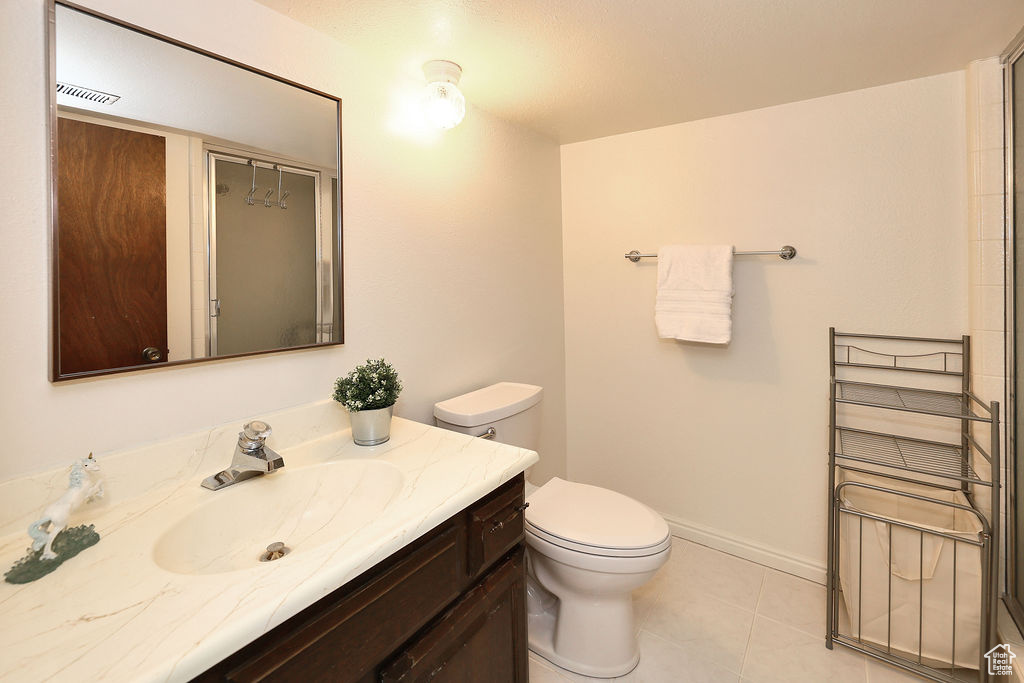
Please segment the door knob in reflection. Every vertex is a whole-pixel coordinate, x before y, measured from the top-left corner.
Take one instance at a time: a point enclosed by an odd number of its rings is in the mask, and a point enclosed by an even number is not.
[[[147,347],[141,352],[144,359],[150,362],[158,362],[162,360],[163,356],[162,352],[157,347]]]

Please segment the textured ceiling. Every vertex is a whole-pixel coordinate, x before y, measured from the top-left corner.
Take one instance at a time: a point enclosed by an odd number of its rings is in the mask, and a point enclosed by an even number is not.
[[[461,88],[472,105],[567,142],[698,119],[962,69],[969,61],[1000,54],[1024,24],[1024,0],[257,0],[263,4],[327,34],[361,52],[384,69],[407,75],[429,59],[450,59],[464,66]]]

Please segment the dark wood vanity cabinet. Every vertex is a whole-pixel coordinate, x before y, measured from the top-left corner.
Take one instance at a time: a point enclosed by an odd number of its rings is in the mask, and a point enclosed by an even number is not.
[[[519,475],[380,563],[197,677],[195,681],[270,682],[286,681],[348,683],[432,681],[437,682],[524,682],[528,681],[525,597],[525,555],[523,541],[524,477]]]

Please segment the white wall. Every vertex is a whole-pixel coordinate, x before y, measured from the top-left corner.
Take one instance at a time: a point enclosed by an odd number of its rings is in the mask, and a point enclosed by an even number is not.
[[[385,356],[397,366],[406,386],[396,412],[405,417],[429,422],[434,401],[501,379],[536,383],[546,387],[540,479],[564,471],[564,379],[558,146],[552,141],[471,108],[463,124],[432,144],[394,133],[392,95],[400,83],[395,74],[379,74],[339,44],[252,1],[140,3],[129,0],[91,0],[95,9],[343,97],[345,346],[147,371],[53,385],[47,381],[49,333],[45,23],[43,0],[11,0],[0,4],[2,147],[6,156],[0,174],[0,200],[4,205],[0,259],[0,434],[0,479],[61,465],[89,451],[105,452],[328,397],[334,378],[370,356]]]
[[[962,334],[967,324],[964,74],[959,72],[797,103],[567,145],[562,147],[562,185],[569,477],[614,488],[647,503],[673,520],[677,532],[820,580],[825,548],[828,367],[827,329],[950,337]],[[653,319],[657,261],[631,264],[621,256],[631,248],[649,252],[669,243],[728,243],[740,249],[774,249],[792,243],[800,253],[791,263],[770,256],[736,258],[733,342],[725,348],[657,339]]]

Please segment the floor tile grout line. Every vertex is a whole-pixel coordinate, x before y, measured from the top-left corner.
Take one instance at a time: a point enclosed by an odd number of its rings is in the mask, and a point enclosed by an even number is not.
[[[716,548],[712,546],[680,536],[673,535],[673,538],[677,538],[686,542],[715,552],[762,568],[768,571],[773,571],[817,585],[824,587],[825,584],[795,573],[777,568],[773,566],[752,560],[748,558]]]
[[[646,611],[640,623],[635,625],[635,630],[638,632],[644,629],[654,609],[659,603],[662,595],[667,589],[667,585],[662,585],[654,591],[650,601],[650,606]],[[668,561],[659,571],[665,567],[668,563],[678,559],[683,554],[683,550],[676,551],[673,546],[673,552]],[[634,610],[635,608],[635,600],[634,602]]]
[[[671,639],[648,630],[642,630],[643,633],[650,637],[660,641],[672,649],[680,651],[686,656],[700,661],[715,667],[723,671],[740,676],[738,672],[733,671],[727,667],[723,666],[717,661],[712,658],[705,657],[700,653],[689,649],[683,645]]]
[[[654,594],[651,598],[651,606],[646,611],[639,624],[635,624],[635,631],[639,633],[640,631],[644,630],[654,608],[659,602],[661,594],[666,588],[662,587],[654,592]]]
[[[762,614],[757,614],[757,616],[767,621],[769,621],[777,625],[780,625],[804,635],[817,639],[822,635],[818,631],[812,632],[793,625],[779,619]]]
[[[762,583],[768,571],[773,571],[772,568],[712,547],[708,546],[692,541],[685,541],[689,544],[694,545],[716,555],[735,560],[752,568],[755,568],[762,573]],[[748,605],[721,595],[708,595],[725,604],[738,609],[748,612],[754,611],[757,606],[757,600],[752,608]],[[757,599],[760,600],[760,592]]]
[[[783,628],[796,632],[801,635],[807,636],[817,640],[820,634],[813,634],[778,619],[760,614],[756,614],[756,616]],[[870,683],[869,664],[871,660],[868,656],[850,649],[840,647],[839,651],[847,652],[852,655],[857,655],[862,661],[864,669],[864,683]],[[746,662],[746,652],[744,658],[744,667]],[[748,641],[748,649],[749,647],[749,639]]]
[[[662,595],[668,587],[664,585],[654,591],[651,601],[651,605],[647,610],[640,624],[635,625],[635,629],[638,633],[643,630],[649,620],[654,609],[660,601]],[[661,569],[670,562],[677,561],[685,554],[685,545],[677,550],[674,543],[672,549],[672,553],[668,561]]]
[[[758,611],[767,581],[767,570],[762,575],[761,583],[757,599],[754,606],[753,616],[745,644],[743,656],[741,660],[739,676],[742,680],[748,658],[754,625],[758,617]]]
[[[721,596],[704,593],[703,598],[726,608],[749,615],[752,624],[756,615],[755,611],[760,601],[760,597],[766,581],[768,568],[739,558],[734,558],[757,568],[760,572],[757,597],[753,606],[748,603],[744,605],[733,602]],[[648,627],[649,621],[653,616],[656,608],[652,608],[645,620],[643,630],[674,646],[687,649],[684,644],[666,635],[652,630]],[[728,666],[711,662],[732,674],[739,676],[743,665],[742,654],[737,669]],[[695,545],[716,555],[720,555],[732,558],[728,553],[687,541],[686,543]],[[708,661],[708,659],[697,655],[701,660]],[[744,653],[748,643],[744,642]],[[667,592],[668,584],[662,590]],[[747,640],[749,642],[749,630]]]

